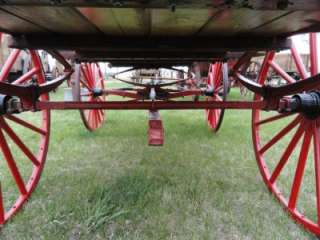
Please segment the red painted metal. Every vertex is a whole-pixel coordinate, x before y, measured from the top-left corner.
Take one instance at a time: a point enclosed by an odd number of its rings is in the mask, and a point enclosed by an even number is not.
[[[150,111],[149,114],[149,120],[148,139],[148,144],[151,146],[162,146],[164,143],[164,131],[162,121],[160,118],[159,112],[157,111]]]
[[[10,172],[18,190],[19,190],[19,194],[6,191],[8,183],[7,181],[2,181],[0,192],[0,224],[3,224],[11,218],[23,205],[29,198],[37,185],[44,166],[48,149],[50,126],[50,110],[43,110],[35,114],[31,124],[30,120],[22,119],[26,117],[23,112],[19,118],[12,115],[0,116],[0,141],[2,156],[3,156],[2,161],[6,161],[9,173]],[[40,58],[35,51],[29,51],[32,61],[32,74],[29,72],[19,78],[24,80],[20,82],[28,83],[27,82],[35,79],[40,84],[44,84],[45,80],[43,72],[41,71],[42,67]],[[7,77],[13,65],[21,51],[14,50],[11,54],[0,73],[0,82],[7,82]],[[28,134],[31,134],[33,141],[31,142],[24,142],[22,137],[16,132],[15,125],[19,125],[19,129],[24,128]],[[12,150],[14,144],[22,153],[22,157],[28,160],[25,164],[30,164],[31,168],[21,167],[21,158]],[[48,94],[42,94],[39,100],[48,102],[49,98]],[[39,126],[35,123],[38,117],[40,123]],[[9,139],[12,140],[13,145],[7,143]],[[39,145],[37,149],[30,147]],[[10,199],[15,201],[7,201]]]
[[[249,64],[252,58],[256,53],[257,52],[249,51],[247,52],[246,52],[236,61],[234,65],[230,67],[231,70],[235,72],[241,72],[244,68],[245,70],[245,66]]]
[[[256,101],[201,101],[197,102],[191,101],[124,101],[82,102],[76,102],[72,101],[68,102],[60,101],[40,101],[35,103],[35,108],[38,110],[43,110],[47,109],[54,110],[66,110],[89,109],[99,109],[122,110],[135,110],[139,109],[150,110],[170,110],[176,109],[176,110],[199,109],[240,109],[244,110],[251,109],[265,109],[268,104],[268,102],[261,100]]]
[[[164,143],[164,132],[161,120],[149,120],[148,140],[149,145],[152,146],[162,146]]]
[[[245,86],[253,92],[260,95],[267,99],[271,101],[273,99],[278,99],[282,97],[299,93],[306,91],[311,91],[320,87],[320,74],[315,75],[307,78],[302,81],[296,81],[296,82],[284,85],[278,86],[273,87],[268,85],[262,85],[251,80],[247,78],[239,73],[235,73],[239,81]]]
[[[320,180],[319,137],[320,118],[312,119],[302,114],[278,114],[272,115],[272,113],[266,114],[258,109],[254,109],[252,115],[252,130],[253,144],[258,165],[264,181],[268,188],[296,221],[315,234],[320,236]],[[307,211],[299,204],[299,199],[306,199],[306,193],[300,190],[307,185],[303,180],[306,171],[306,167],[309,161],[315,161],[311,166],[314,166],[315,183],[314,202],[316,207]],[[270,68],[276,66],[269,63],[275,63],[275,52],[268,52],[265,57],[259,77],[259,84],[263,85],[267,80],[267,75]],[[311,51],[310,57],[311,69],[311,76],[316,76],[319,72],[317,65],[316,38],[315,34],[311,34],[309,43]],[[308,81],[308,76],[299,55],[294,46],[290,49],[300,75],[304,81]],[[291,177],[286,172],[286,170],[291,171],[288,166],[292,166],[292,161],[296,161],[295,174]],[[288,77],[284,74],[280,74],[285,71],[279,68],[277,72],[284,78]],[[261,100],[261,95],[255,94],[254,100],[257,101]],[[278,156],[275,151],[283,148]],[[311,202],[313,198],[309,194],[307,197]],[[281,124],[282,128],[278,130]],[[299,86],[303,85],[302,81]],[[313,147],[310,146],[313,142]],[[271,133],[273,129],[274,133]],[[314,216],[317,216],[315,220]]]

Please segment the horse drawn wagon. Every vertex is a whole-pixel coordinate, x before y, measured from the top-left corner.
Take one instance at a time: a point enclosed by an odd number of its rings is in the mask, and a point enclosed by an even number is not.
[[[316,235],[320,235],[320,145],[319,137],[320,95],[319,58],[316,32],[320,31],[320,5],[318,1],[280,0],[232,1],[216,0],[186,1],[174,0],[170,1],[82,0],[67,0],[63,1],[49,0],[8,0],[0,2],[0,30],[11,35],[10,44],[13,49],[0,70],[0,145],[2,153],[1,172],[2,176],[13,179],[13,188],[1,183],[0,198],[0,224],[4,224],[16,214],[30,197],[39,181],[47,155],[50,132],[50,110],[79,109],[86,127],[93,131],[102,125],[107,109],[122,110],[140,109],[149,111],[149,145],[163,145],[164,132],[159,112],[164,109],[205,109],[209,126],[216,132],[220,127],[224,109],[244,109],[252,111],[252,130],[253,146],[260,171],[266,185],[294,220]],[[113,66],[131,66],[131,70],[169,68],[175,66],[197,66],[193,63],[203,63],[206,69],[198,71],[197,67],[191,68],[191,73],[170,81],[156,81],[157,76],[146,82],[131,82],[121,77],[122,72],[113,76],[132,86],[113,90],[105,84],[104,77],[97,62],[111,62]],[[42,62],[36,50],[46,51],[64,66],[64,74],[49,82],[45,81]],[[227,83],[230,77],[236,78],[255,95],[252,101],[226,101]],[[290,39],[291,35],[309,33],[309,67],[304,65],[302,58]],[[72,76],[73,101],[49,101],[49,94]],[[301,81],[297,81],[285,71],[277,61],[277,51],[289,50]],[[32,67],[25,73],[10,82],[8,76],[20,54],[29,54]],[[258,54],[264,56],[256,80],[244,74],[251,61]],[[199,75],[207,80],[205,86],[187,89],[174,87],[179,83],[186,82]],[[268,73],[271,69],[287,84],[276,86],[268,84]],[[314,176],[314,186],[305,185],[302,179],[307,176]],[[25,129],[27,138],[23,140],[16,132],[15,127]],[[108,99],[110,95],[125,97],[122,101]],[[71,66],[65,59],[66,53],[75,64]],[[233,65],[227,62],[238,54],[237,60]],[[181,97],[192,96],[194,100],[182,101]],[[313,168],[306,171],[306,165],[311,161]],[[18,153],[12,150],[16,145]]]

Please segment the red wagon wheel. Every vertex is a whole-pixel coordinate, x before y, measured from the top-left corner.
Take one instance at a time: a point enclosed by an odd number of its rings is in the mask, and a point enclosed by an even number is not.
[[[85,101],[94,102],[105,101],[105,95],[100,96],[95,94],[96,90],[97,91],[103,90],[105,88],[104,83],[105,80],[102,71],[97,63],[82,63],[79,70],[81,71],[80,76],[80,82],[81,88],[78,89],[76,99],[78,101]],[[101,109],[97,109],[91,110],[80,110],[81,118],[85,126],[89,131],[93,131],[102,126],[103,122],[105,118],[105,111]]]
[[[213,97],[208,97],[207,100],[221,101],[225,101],[227,99],[228,85],[228,70],[227,63],[220,62],[216,62],[216,63],[210,65],[208,73],[207,82],[207,88],[212,89],[214,94],[213,93]],[[214,132],[217,132],[221,126],[224,114],[224,109],[206,109],[205,114],[206,112],[206,117],[208,125]]]
[[[320,235],[320,133],[320,117],[311,115],[306,113],[292,114],[284,114],[265,112],[258,110],[254,110],[252,117],[252,134],[255,153],[258,165],[264,181],[267,186],[293,218],[307,229],[317,235]],[[310,75],[313,76],[319,73],[318,62],[317,38],[315,32],[310,35],[310,74],[301,57],[293,45],[291,49],[291,56],[293,59],[298,73],[302,81]],[[281,80],[290,83],[295,81],[278,63],[276,54],[273,52],[267,52],[258,79],[259,83],[264,85],[268,80],[268,73],[272,68]],[[255,95],[253,99],[257,100],[261,99],[260,95]]]
[[[4,224],[8,220],[16,213],[29,198],[37,185],[44,166],[48,149],[50,130],[50,112],[46,110],[34,113],[29,112],[18,114],[9,114],[0,116],[0,147],[1,151],[0,174],[0,224]],[[41,60],[35,51],[29,51],[13,50],[1,70],[0,75],[0,81],[4,81],[13,80],[12,84],[27,84],[31,82],[41,84],[45,82],[45,78],[43,73]],[[13,79],[8,76],[13,72],[16,66],[20,66],[20,62],[22,58],[29,59],[30,56],[30,67],[28,71],[17,78]],[[46,94],[40,96],[41,100],[48,100],[49,96]]]

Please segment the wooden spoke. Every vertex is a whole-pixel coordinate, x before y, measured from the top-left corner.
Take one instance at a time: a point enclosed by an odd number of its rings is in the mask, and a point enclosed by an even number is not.
[[[40,70],[41,69],[35,67],[33,68],[29,71],[13,82],[13,84],[20,84],[24,83],[32,78],[35,74],[39,72]]]
[[[317,33],[310,33],[310,65],[311,75],[315,75],[319,73],[318,64],[318,54],[317,37]]]
[[[90,91],[94,90],[90,87],[89,86],[87,83],[82,80],[80,80],[81,84]]]
[[[294,83],[295,81],[292,77],[283,70],[278,64],[273,61],[269,61],[270,66],[285,80],[289,83]]]
[[[305,131],[305,133],[299,157],[295,175],[294,180],[292,186],[291,193],[289,198],[288,207],[293,210],[296,206],[297,200],[301,185],[305,167],[310,145],[312,134],[310,127]]]
[[[40,164],[36,157],[28,148],[23,142],[15,133],[12,129],[5,121],[3,118],[0,118],[0,125],[2,125],[2,128],[21,150],[30,160],[35,166],[39,166]]]
[[[257,126],[260,125],[273,122],[277,120],[279,120],[283,118],[285,118],[289,116],[293,116],[292,115],[291,113],[282,113],[271,117],[269,117],[263,120],[258,121],[260,122],[255,123]]]
[[[307,71],[303,62],[300,55],[297,50],[294,44],[291,46],[291,50],[292,56],[295,62],[295,64],[297,67],[297,69],[302,79],[306,79],[308,76]]]
[[[301,137],[305,130],[305,123],[303,122],[302,121],[299,127],[295,133],[293,137],[281,157],[279,162],[275,168],[273,174],[271,175],[270,182],[273,184],[276,180],[283,168],[287,162],[292,153]]]
[[[0,82],[5,81],[8,77],[10,72],[18,57],[21,51],[22,50],[16,49],[14,49],[10,54],[7,60],[3,66],[0,73]]]
[[[2,192],[2,188],[1,183],[0,181],[0,225],[2,225],[4,223],[5,219],[5,212],[4,208],[3,199],[2,194],[3,196]]]
[[[316,197],[317,213],[318,223],[320,226],[320,145],[319,130],[315,122],[313,125],[313,138],[314,156],[315,173],[316,191]]]
[[[30,123],[26,122],[26,121],[12,115],[7,115],[4,117],[24,127],[29,129],[42,135],[46,135],[47,133],[46,131],[35,126]]]
[[[26,195],[27,193],[27,191],[24,182],[20,173],[15,162],[10,149],[4,137],[2,130],[0,128],[0,144],[1,150],[9,168],[15,182],[16,183],[19,190],[22,195]]]
[[[298,124],[301,119],[301,116],[299,115],[278,133],[266,144],[259,150],[260,154],[262,154],[268,150],[271,147],[275,144],[288,133]]]

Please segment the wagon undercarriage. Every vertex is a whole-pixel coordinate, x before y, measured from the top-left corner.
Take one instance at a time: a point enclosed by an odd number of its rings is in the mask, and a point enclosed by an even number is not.
[[[203,109],[209,127],[215,132],[220,129],[225,109],[252,110],[252,136],[257,162],[266,185],[296,221],[316,235],[320,235],[320,143],[319,139],[320,95],[319,52],[316,32],[320,32],[320,4],[316,1],[288,1],[284,0],[264,1],[178,1],[127,1],[123,0],[103,1],[11,1],[7,0],[0,3],[0,30],[11,35],[9,46],[14,48],[1,68],[0,75],[0,146],[8,174],[19,192],[13,197],[10,190],[2,190],[6,185],[0,182],[0,224],[7,222],[22,206],[29,197],[38,183],[46,159],[50,129],[50,110],[80,110],[82,121],[88,130],[93,131],[102,126],[106,116],[105,110],[149,110],[149,145],[164,145],[164,131],[159,112],[165,110]],[[51,81],[46,81],[41,60],[36,50],[48,51],[64,68],[64,74]],[[312,173],[315,179],[314,194],[306,196],[314,203],[313,213],[298,204],[303,194],[303,179],[308,161],[313,163]],[[114,66],[127,66],[133,68],[112,75],[113,79],[124,83],[126,87],[110,89],[98,62],[109,62]],[[253,100],[229,101],[227,97],[231,81],[236,81],[253,93]],[[142,69],[155,69],[166,68],[176,73],[175,77],[160,76],[158,69],[154,75],[132,77],[131,81],[121,76],[126,72]],[[304,62],[290,36],[308,32],[308,62]],[[28,71],[11,81],[9,75],[22,53],[26,53],[31,59]],[[73,96],[68,101],[50,101],[48,95],[67,80]],[[277,56],[283,49],[290,53],[295,72],[294,78],[282,67]],[[19,165],[9,140],[16,146],[31,167],[25,169]],[[28,141],[23,141],[11,123],[15,124],[32,133]],[[263,58],[254,76],[248,70],[254,58]],[[289,164],[293,173],[290,180],[286,168]],[[177,69],[176,65],[188,67],[188,71]],[[31,112],[37,119],[28,120]],[[282,84],[273,84],[275,78]],[[280,179],[283,174],[288,183]],[[292,167],[291,161],[297,162]],[[279,150],[278,142],[282,144]]]

